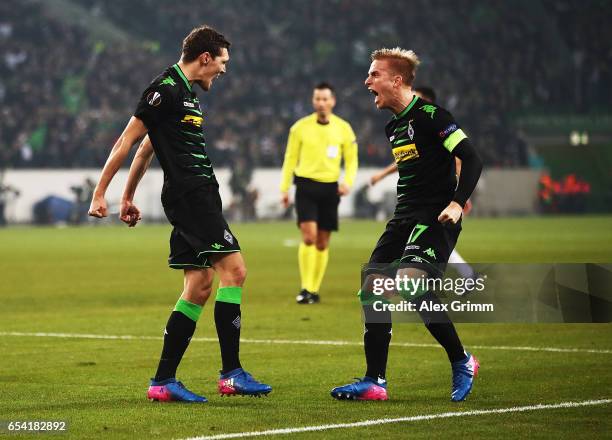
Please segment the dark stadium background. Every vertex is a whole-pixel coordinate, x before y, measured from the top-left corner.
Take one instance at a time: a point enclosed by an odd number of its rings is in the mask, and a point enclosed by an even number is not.
[[[145,86],[159,72],[179,58],[181,38],[193,27],[206,22],[222,30],[233,43],[228,75],[209,94],[201,95],[204,109],[209,113],[205,123],[208,149],[216,167],[234,167],[238,159],[247,168],[281,167],[289,125],[310,111],[311,86],[322,79],[332,82],[338,90],[337,113],[351,122],[357,132],[361,167],[387,165],[390,155],[381,129],[388,115],[375,110],[363,83],[373,48],[399,45],[414,49],[423,59],[415,84],[435,87],[441,104],[451,110],[474,141],[487,169],[540,169],[547,179],[539,183],[541,212],[610,211],[612,204],[612,55],[611,6],[606,0],[469,1],[325,0],[196,1],[28,0],[0,3],[0,172],[4,169],[93,169],[101,167]],[[582,201],[565,202],[566,193],[578,193]]]
[[[181,40],[191,28],[202,23],[212,23],[233,41],[230,69],[222,84],[203,100],[215,110],[207,129],[217,165],[229,165],[234,151],[248,157],[257,166],[280,166],[289,124],[309,111],[311,86],[321,78],[334,82],[339,92],[339,112],[357,127],[362,164],[383,165],[390,159],[379,125],[386,115],[376,116],[370,98],[362,84],[369,64],[369,54],[374,47],[402,45],[413,49],[424,59],[416,83],[434,86],[442,103],[470,130],[487,166],[510,167],[529,166],[533,160],[524,131],[533,116],[580,116],[585,119],[610,117],[612,90],[610,7],[607,1],[445,1],[347,0],[173,1],[69,0],[42,2],[28,1],[0,3],[0,101],[3,109],[0,124],[0,158],[3,167],[41,168],[102,166],[115,136],[130,115],[141,90],[161,70],[178,59]]]

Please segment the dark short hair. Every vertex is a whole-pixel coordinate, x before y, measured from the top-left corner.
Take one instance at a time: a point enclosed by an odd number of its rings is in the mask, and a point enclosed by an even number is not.
[[[322,90],[329,89],[334,97],[335,95],[335,90],[331,84],[327,82],[323,81],[315,85],[314,89],[317,90]]]
[[[229,49],[231,43],[221,34],[214,29],[206,25],[203,25],[192,30],[183,41],[182,50],[182,56],[185,62],[192,62],[200,55],[205,52],[209,52],[213,58],[221,55],[222,48]]]
[[[433,103],[435,103],[436,99],[436,94],[433,88],[425,86],[421,86],[417,87],[414,87],[413,90],[414,91],[419,93],[427,99]]]

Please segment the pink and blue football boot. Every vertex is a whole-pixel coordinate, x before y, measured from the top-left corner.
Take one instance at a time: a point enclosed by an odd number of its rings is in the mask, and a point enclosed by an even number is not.
[[[272,387],[269,385],[261,383],[256,380],[247,372],[241,368],[238,368],[221,375],[218,384],[218,390],[221,396],[246,395],[259,397],[262,395],[267,395],[272,391]]]
[[[466,353],[466,357],[463,360],[451,363],[452,369],[452,386],[451,401],[458,402],[465,400],[471,391],[472,389],[474,378],[477,376],[480,365],[477,359],[471,353]]]
[[[387,384],[386,380],[380,379],[377,380],[367,376],[361,378],[357,378],[356,382],[332,389],[331,396],[339,400],[388,400],[387,389]]]
[[[174,378],[170,378],[162,381],[156,381],[152,379],[147,394],[147,398],[152,401],[167,402],[205,403],[209,400],[204,397],[196,394],[187,389],[182,383]]]

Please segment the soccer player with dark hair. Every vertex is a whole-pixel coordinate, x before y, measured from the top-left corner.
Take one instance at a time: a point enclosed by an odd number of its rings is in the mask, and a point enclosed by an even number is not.
[[[416,96],[412,88],[419,59],[413,51],[396,48],[375,50],[371,57],[372,61],[365,84],[373,95],[376,108],[392,110],[393,116],[384,129],[399,171],[397,204],[393,219],[389,221],[370,258],[370,264],[394,265],[399,263],[398,278],[440,277],[461,231],[461,219],[463,207],[477,184],[482,168],[481,160],[465,134],[448,111],[435,104],[429,103]],[[387,400],[386,366],[392,329],[390,312],[377,310],[373,305],[370,284],[373,278],[368,275],[359,293],[366,318],[364,340],[367,369],[364,377],[351,384],[334,388],[330,393],[336,399]],[[451,364],[452,376],[451,401],[463,401],[470,392],[480,364],[474,356],[466,352],[448,315],[443,311],[419,311],[428,330],[445,350]],[[441,304],[434,293],[430,291],[411,297],[417,311],[425,300],[431,304]],[[462,160],[462,170],[458,184],[456,180],[454,155]]]
[[[238,242],[223,217],[218,183],[205,147],[202,109],[192,84],[198,84],[205,92],[210,89],[214,80],[226,72],[230,44],[224,36],[208,26],[202,26],[192,30],[183,43],[181,59],[156,78],[143,93],[134,114],[114,146],[104,167],[91,203],[89,215],[100,218],[108,215],[105,191],[136,141],[144,137],[133,160],[121,203],[120,218],[130,226],[135,226],[142,216],[133,202],[134,192],[155,153],[165,174],[161,198],[165,213],[173,228],[170,238],[169,267],[184,270],[184,289],[165,327],[163,348],[157,371],[146,396],[155,401],[207,402],[206,398],[190,391],[176,378],[176,371],[193,335],[204,305],[211,294],[214,272],[218,273],[220,281],[216,296],[214,317],[221,350],[222,368],[217,388],[222,395],[258,395],[270,393],[272,387],[258,382],[242,368],[239,358],[242,288],[247,273]]]
[[[281,202],[286,208],[289,204],[289,189],[293,178],[296,187],[295,200],[298,224],[302,237],[298,251],[298,263],[301,280],[301,290],[296,299],[299,304],[319,303],[320,298],[318,293],[327,267],[331,231],[338,231],[338,208],[340,197],[348,194],[355,177],[358,165],[356,138],[350,124],[333,113],[336,100],[334,89],[330,84],[323,82],[314,87],[312,101],[314,113],[299,120],[291,127],[282,170],[281,193]],[[343,182],[338,183],[343,160],[345,172]]]

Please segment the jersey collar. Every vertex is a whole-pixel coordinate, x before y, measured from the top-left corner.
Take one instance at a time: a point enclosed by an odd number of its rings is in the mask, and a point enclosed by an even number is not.
[[[409,103],[407,107],[398,114],[393,116],[393,120],[396,120],[401,118],[405,116],[410,110],[414,105],[418,99],[418,96],[415,94],[413,97],[412,101]]]
[[[189,92],[192,92],[192,88],[191,85],[178,65],[179,64],[175,64],[171,67],[173,67],[179,76],[184,82]]]

